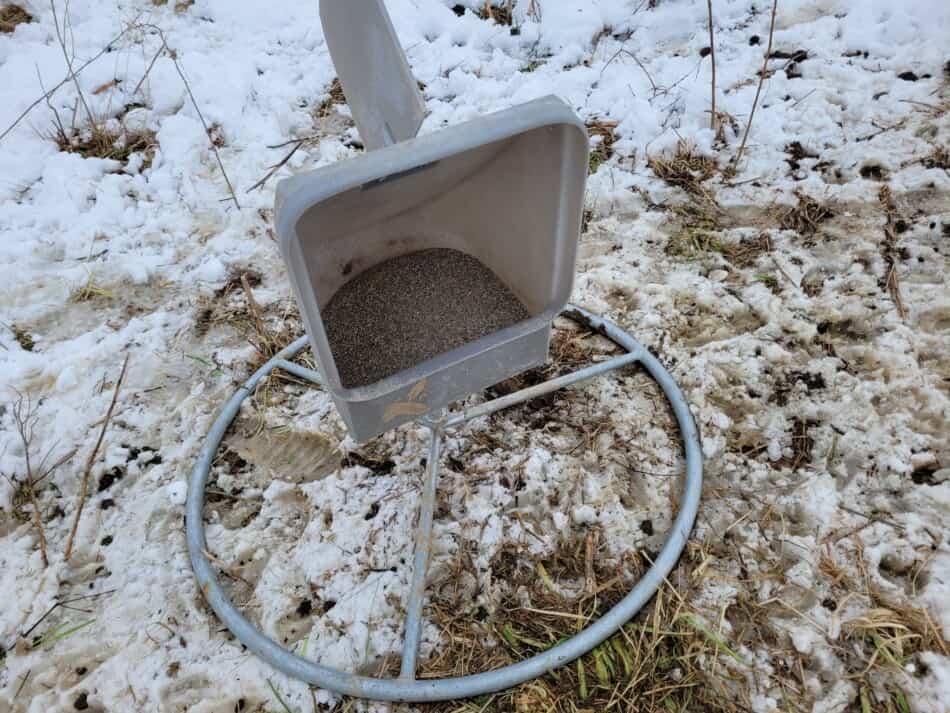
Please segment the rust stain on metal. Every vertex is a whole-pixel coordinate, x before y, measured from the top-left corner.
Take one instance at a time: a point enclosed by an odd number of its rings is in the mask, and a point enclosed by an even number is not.
[[[384,422],[387,423],[397,418],[404,416],[421,416],[425,414],[429,411],[429,407],[425,403],[402,402],[397,402],[386,407],[384,411]]]
[[[418,401],[422,397],[425,392],[427,384],[427,378],[424,378],[413,386],[408,395],[409,401]]]

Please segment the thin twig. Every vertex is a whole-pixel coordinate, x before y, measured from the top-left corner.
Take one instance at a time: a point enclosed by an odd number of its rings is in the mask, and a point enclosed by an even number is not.
[[[906,320],[908,315],[902,294],[899,275],[897,268],[898,260],[896,221],[896,207],[889,187],[885,184],[879,192],[879,199],[885,212],[886,223],[884,227],[885,237],[882,253],[887,269],[884,282],[890,293],[900,316],[902,320]]]
[[[321,134],[314,134],[308,136],[291,139],[275,145],[267,145],[266,148],[271,149],[275,149],[282,148],[289,145],[309,141],[317,140],[321,138]]]
[[[74,448],[63,456],[47,469],[43,469],[46,459],[45,457],[40,468],[43,474],[34,480],[34,485],[38,485],[56,470],[72,458],[78,450]],[[47,455],[48,458],[49,453]]]
[[[67,133],[58,111],[53,105],[49,98],[49,94],[46,94],[46,98],[45,103],[53,115],[60,137],[65,144],[69,137]],[[45,87],[43,83],[42,78],[38,64],[36,64],[36,70],[37,78],[41,88],[45,92]]]
[[[139,91],[151,72],[155,64],[166,48],[163,41],[162,47],[160,46],[147,67],[143,76],[137,84],[130,96],[135,96]]]
[[[293,149],[277,163],[270,167],[270,169],[267,174],[247,190],[247,193],[250,193],[256,189],[262,188],[271,177],[282,167],[288,162],[301,147],[305,143],[306,139],[299,139]]]
[[[64,38],[60,28],[56,9],[55,0],[50,0],[50,4],[54,22],[57,37],[65,59],[67,64],[68,73],[74,84],[80,101],[84,108],[91,128],[95,128],[97,124],[93,115],[85,99],[85,97],[79,84],[77,76],[73,68],[73,59],[70,55]],[[68,1],[66,7],[63,19],[63,31],[66,30],[68,22]]]
[[[49,616],[59,607],[65,607],[74,602],[92,599],[108,595],[114,593],[117,589],[112,589],[101,592],[79,596],[64,600],[54,602],[40,618],[26,630],[20,634],[21,638],[26,638]]]
[[[663,91],[656,84],[653,78],[642,62],[641,62],[636,54],[626,49],[625,53],[629,55],[635,62],[650,82],[654,97]]]
[[[13,701],[15,701],[24,687],[32,672],[32,669],[29,669],[22,679],[13,697]]]
[[[783,267],[779,261],[778,257],[773,253],[771,253],[772,260],[775,266],[778,270],[792,286],[799,290],[801,290],[800,286],[789,274]]]
[[[718,126],[716,102],[716,58],[713,21],[712,0],[707,0],[709,30],[710,54],[712,65],[711,92],[711,122],[710,126],[713,132],[717,131]]]
[[[107,411],[97,440],[85,464],[77,508],[68,538],[63,560],[68,561],[71,557],[74,541],[76,535],[88,492],[89,482],[93,465],[111,419],[118,396],[126,371],[129,358],[128,353],[125,358],[117,381],[114,388],[113,396]]]
[[[111,51],[112,45],[120,39],[131,29],[127,27],[106,44],[104,48],[69,74],[57,84],[25,108],[16,118],[0,135],[0,141],[16,128],[16,127],[35,107],[52,97],[59,89],[71,81],[76,77],[86,68],[107,52]]]
[[[818,90],[815,88],[806,93],[806,94],[792,104],[790,108],[795,108],[807,99]]]
[[[234,191],[234,187],[218,151],[218,147],[214,145],[214,139],[211,134],[211,128],[202,113],[197,100],[183,69],[178,61],[178,53],[169,46],[164,31],[159,26],[148,23],[143,23],[135,27],[151,30],[157,34],[162,43],[161,47],[146,69],[145,74],[134,89],[139,90],[162,51],[166,52],[183,84],[191,102],[208,138],[208,143],[221,171],[224,181],[228,186],[228,190],[235,207],[240,210],[241,206]]]
[[[769,33],[768,44],[764,57],[762,70],[760,72],[759,79],[753,104],[740,147],[732,162],[733,167],[737,167],[745,148],[754,116],[759,100],[762,88],[768,73],[768,62],[772,52],[772,48],[778,0],[773,0]]]
[[[227,173],[217,147],[214,142],[211,130],[202,113],[189,83],[179,62],[176,52],[168,46],[166,37],[163,30],[156,25],[149,23],[138,24],[137,28],[150,29],[158,35],[161,42],[161,51],[165,51],[172,62],[185,87],[194,109],[204,129],[211,148],[228,188],[230,195],[230,199],[240,211],[241,207],[232,184]],[[142,81],[147,77],[152,65],[157,60],[157,56],[152,61]]]
[[[168,51],[177,72],[185,86],[194,108],[204,128],[205,132],[208,137],[210,146],[213,152],[231,195],[231,199],[239,211],[241,207],[236,196],[235,191],[228,176],[218,150],[211,135],[211,131],[201,112],[188,81],[180,65],[174,52]]]
[[[36,421],[36,415],[33,407],[28,398],[25,402],[26,410],[24,414],[24,401],[25,397],[21,394],[14,405],[13,416],[18,433],[23,443],[26,473],[23,483],[25,492],[33,511],[34,527],[37,533],[43,567],[48,567],[48,558],[47,543],[41,509],[36,497],[34,476],[30,454],[34,432],[33,428]]]
[[[281,695],[279,691],[270,679],[266,679],[269,688],[278,701],[285,712],[286,713],[293,713],[293,712]]]

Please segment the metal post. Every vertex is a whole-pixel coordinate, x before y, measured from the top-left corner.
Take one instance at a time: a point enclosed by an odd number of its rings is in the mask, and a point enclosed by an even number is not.
[[[414,680],[422,629],[422,613],[426,579],[432,542],[432,531],[444,424],[440,421],[430,425],[430,444],[426,474],[420,505],[419,520],[416,533],[416,548],[413,565],[412,577],[406,609],[405,629],[400,678],[406,680]]]

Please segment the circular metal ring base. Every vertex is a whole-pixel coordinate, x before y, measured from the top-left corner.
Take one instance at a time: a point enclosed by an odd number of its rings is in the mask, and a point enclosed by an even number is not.
[[[294,654],[255,628],[237,609],[222,590],[207,554],[202,513],[206,486],[215,454],[242,403],[274,368],[281,368],[316,383],[320,376],[289,361],[309,343],[306,336],[296,341],[253,374],[222,408],[199,453],[189,484],[186,508],[186,533],[190,559],[201,593],[224,624],[251,651],[287,675],[338,694],[374,700],[419,703],[467,698],[510,688],[570,662],[587,653],[615,633],[648,602],[675,565],[686,544],[698,510],[702,480],[702,456],[698,432],[682,392],[658,360],[640,345],[635,338],[613,323],[573,305],[562,313],[614,341],[628,352],[629,357],[612,360],[613,364],[591,367],[480,406],[443,422],[449,428],[476,416],[492,412],[638,360],[663,390],[674,412],[684,443],[686,469],[678,512],[664,545],[651,567],[628,594],[607,613],[577,635],[533,657],[496,670],[459,677],[423,680],[413,679],[413,672],[398,679],[380,679],[360,676],[323,666]],[[441,434],[441,427],[433,432],[433,445]],[[412,635],[407,623],[407,639]]]

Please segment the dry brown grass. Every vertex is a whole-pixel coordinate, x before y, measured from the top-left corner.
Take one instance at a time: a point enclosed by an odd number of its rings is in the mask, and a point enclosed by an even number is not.
[[[203,335],[213,326],[225,326],[240,332],[255,349],[255,356],[248,366],[251,373],[303,334],[303,327],[295,305],[291,303],[272,305],[266,309],[257,303],[253,295],[252,288],[261,285],[262,275],[256,270],[244,268],[231,270],[225,284],[210,297],[200,299],[195,319],[195,329],[199,336]],[[274,375],[287,376],[277,370]]]
[[[718,171],[718,166],[713,159],[697,153],[693,144],[681,139],[677,144],[674,154],[669,158],[658,156],[648,157],[647,164],[659,179],[671,185],[678,187],[695,196],[708,197],[708,191],[702,184]]]
[[[491,3],[490,0],[485,0],[483,7],[478,12],[479,17],[483,19],[490,20],[502,25],[513,25],[513,8],[514,4],[513,0],[508,0],[502,3],[496,4]]]
[[[590,136],[601,138],[590,153],[589,166],[589,174],[595,173],[599,167],[613,156],[613,146],[617,138],[615,132],[618,122],[614,121],[593,120],[587,123],[587,128]]]
[[[665,249],[668,254],[690,259],[694,259],[710,252],[724,252],[724,247],[719,235],[722,229],[721,214],[715,203],[707,200],[699,200],[668,208],[673,218],[674,225]]]
[[[181,14],[187,11],[190,7],[194,5],[194,0],[177,0],[173,6],[174,10],[177,14]],[[153,6],[165,6],[169,4],[169,0],[151,0]]]
[[[762,232],[758,236],[742,238],[738,244],[723,244],[722,252],[735,267],[743,269],[749,268],[755,265],[761,255],[772,252],[772,241],[768,233]]]
[[[796,231],[805,237],[816,233],[821,223],[827,221],[835,215],[830,207],[799,191],[795,194],[798,200],[797,204],[780,212],[778,218],[781,229]]]
[[[11,4],[0,5],[0,32],[7,33],[12,33],[19,24],[29,23],[34,20],[33,16],[25,9],[21,5]]]
[[[772,252],[772,240],[768,233],[764,232],[754,237],[742,237],[738,243],[726,242],[720,239],[720,232],[724,227],[719,221],[719,214],[709,206],[701,204],[691,204],[670,209],[679,221],[679,228],[673,234],[667,245],[667,253],[688,258],[696,258],[708,253],[719,253],[735,268],[746,269],[755,266],[761,256]]]
[[[94,280],[94,275],[90,273],[85,282],[70,294],[69,301],[75,303],[89,302],[99,300],[112,300],[114,296],[112,292]]]
[[[950,149],[944,146],[934,146],[932,153],[923,160],[925,168],[937,168],[945,170],[950,170]]]
[[[898,221],[896,204],[890,189],[886,184],[880,188],[878,199],[885,213],[884,239],[881,245],[881,254],[886,266],[886,271],[881,281],[881,286],[889,292],[901,318],[906,319],[908,315],[903,298],[898,268],[900,260],[900,251],[898,247],[898,235],[896,226]]]
[[[328,98],[322,102],[316,111],[317,118],[325,118],[336,111],[335,106],[346,103],[346,98],[339,78],[334,78],[328,91]]]
[[[889,610],[891,619],[916,637],[907,648],[909,655],[923,651],[936,651],[945,656],[950,656],[950,649],[942,627],[934,619],[931,613],[926,608],[918,607],[908,604],[897,596],[872,583],[869,588],[869,592],[872,603],[877,608]]]
[[[49,137],[55,141],[60,151],[79,154],[85,158],[98,158],[118,161],[126,165],[133,154],[141,153],[143,157],[142,170],[150,167],[155,155],[157,144],[155,132],[148,129],[133,130],[122,126],[115,128],[103,123],[90,127],[79,128],[75,127],[67,128],[57,119]]]
[[[299,315],[294,305],[287,305],[275,320],[267,319],[254,298],[247,276],[242,274],[242,287],[244,292],[246,311],[250,327],[246,332],[247,338],[256,351],[256,358],[251,365],[252,372],[271,359],[301,336],[303,332]]]
[[[508,691],[467,702],[454,702],[421,706],[421,711],[445,713],[467,711],[490,713],[575,713],[579,711],[736,711],[744,709],[732,693],[748,665],[734,646],[683,599],[669,584],[660,589],[652,603],[614,636],[577,661]],[[460,556],[458,569],[436,586],[429,614],[442,630],[443,644],[435,655],[422,663],[420,678],[460,675],[492,669],[531,657],[574,635],[617,603],[646,565],[633,553],[623,562],[604,559],[599,530],[576,531],[545,558],[532,560],[513,546],[503,548],[492,561],[493,579],[506,589],[496,609],[490,613],[472,604],[456,584],[471,562]]]
[[[35,346],[35,341],[27,328],[17,324],[13,324],[10,328],[13,334],[15,339],[25,351],[33,351]]]

